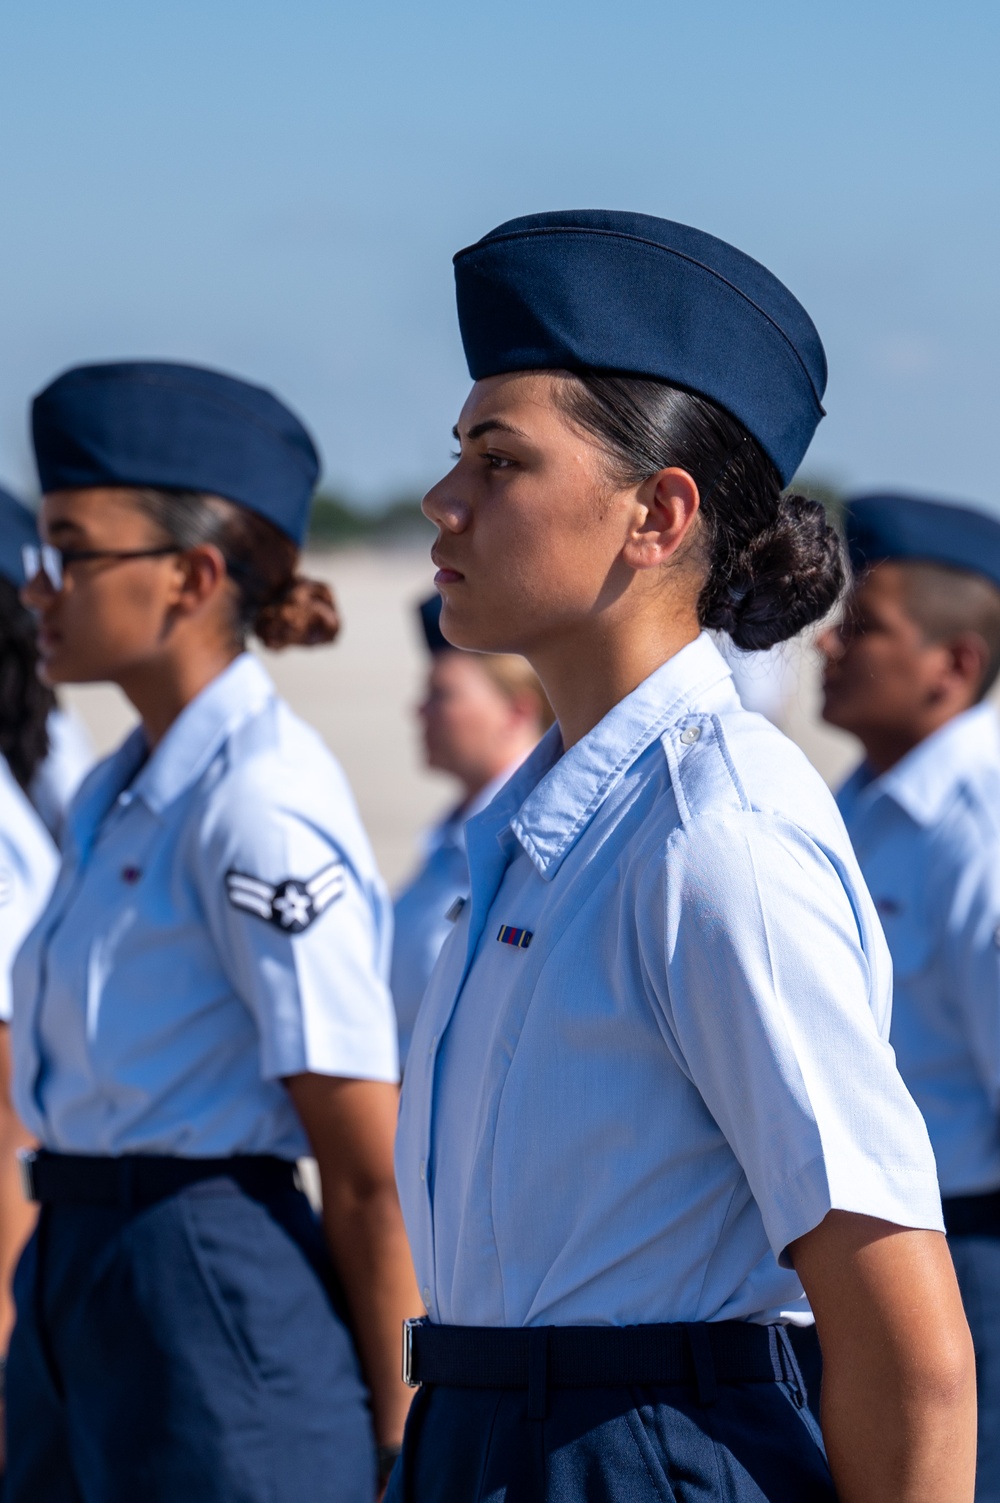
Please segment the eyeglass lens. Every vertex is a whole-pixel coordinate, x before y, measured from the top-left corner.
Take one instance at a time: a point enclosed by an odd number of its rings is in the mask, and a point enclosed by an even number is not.
[[[63,577],[62,557],[59,549],[49,544],[34,545],[30,544],[22,546],[22,562],[26,581],[30,583],[41,574],[45,576],[52,589],[57,591],[62,587]]]

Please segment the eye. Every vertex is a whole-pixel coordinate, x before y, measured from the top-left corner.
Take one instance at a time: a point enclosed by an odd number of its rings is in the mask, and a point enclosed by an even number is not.
[[[453,448],[449,450],[449,457],[454,461],[458,461],[461,457],[461,450]]]
[[[507,457],[487,452],[483,457],[488,467],[494,469],[504,469],[513,465],[515,462]]]

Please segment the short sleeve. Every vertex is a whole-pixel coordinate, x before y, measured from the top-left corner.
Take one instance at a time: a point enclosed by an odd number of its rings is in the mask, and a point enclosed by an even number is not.
[[[381,910],[381,890],[353,863],[345,844],[287,799],[277,799],[261,779],[243,780],[212,813],[201,830],[194,859],[208,922],[228,979],[254,1016],[260,1037],[263,1078],[279,1078],[303,1072],[396,1082],[399,1074],[394,1016],[385,973],[389,916]]]
[[[832,1208],[856,1212],[908,1227],[943,1228],[935,1165],[924,1122],[899,1076],[887,1038],[888,958],[867,892],[802,830],[777,818],[750,811],[700,817],[672,835],[647,892],[651,935],[646,964],[656,1004],[662,1011],[668,1043],[735,1153],[757,1202],[774,1255],[787,1264],[787,1245],[817,1226]]]

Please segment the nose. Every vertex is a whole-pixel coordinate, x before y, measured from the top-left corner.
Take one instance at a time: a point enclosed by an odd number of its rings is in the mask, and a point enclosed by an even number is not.
[[[844,642],[840,624],[839,623],[824,629],[816,639],[816,646],[821,655],[829,663],[837,662],[844,654]]]
[[[439,482],[426,493],[421,504],[424,515],[443,531],[457,534],[463,531],[468,524],[470,512],[468,504],[449,493],[450,476]]]
[[[43,567],[39,566],[38,571],[21,587],[20,596],[22,603],[30,609],[41,610],[53,600],[58,592],[53,585]]]

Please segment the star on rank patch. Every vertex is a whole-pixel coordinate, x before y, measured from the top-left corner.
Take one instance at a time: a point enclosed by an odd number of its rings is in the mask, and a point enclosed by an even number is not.
[[[251,913],[288,934],[299,934],[307,930],[345,890],[346,880],[342,862],[336,859],[308,880],[290,878],[275,884],[231,869],[226,875],[227,894],[233,906]]]

